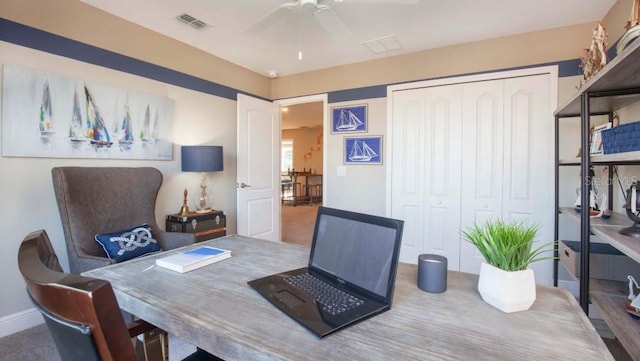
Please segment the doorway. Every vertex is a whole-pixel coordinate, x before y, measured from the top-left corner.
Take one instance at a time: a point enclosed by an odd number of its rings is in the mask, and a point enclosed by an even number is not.
[[[325,185],[323,181],[324,165],[324,146],[326,95],[283,100],[277,102],[281,111],[281,222],[281,238],[282,242],[310,245],[312,240],[313,230],[318,207],[323,203]]]

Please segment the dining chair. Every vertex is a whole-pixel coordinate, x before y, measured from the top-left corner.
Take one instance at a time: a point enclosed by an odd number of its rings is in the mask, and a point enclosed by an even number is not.
[[[91,361],[95,360],[110,361],[134,361],[145,356],[140,350],[136,351],[131,339],[156,327],[141,319],[129,324],[125,324],[112,288],[108,281],[74,274],[64,273],[59,264],[57,257],[45,229],[29,233],[23,240],[18,250],[18,265],[27,287],[28,294],[35,306],[42,314],[62,360],[67,361]],[[184,361],[221,360],[203,350],[199,349]]]

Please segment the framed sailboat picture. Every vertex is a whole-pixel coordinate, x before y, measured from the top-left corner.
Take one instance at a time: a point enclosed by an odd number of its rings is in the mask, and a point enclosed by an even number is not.
[[[366,103],[361,105],[355,105],[344,107],[336,107],[332,108],[332,125],[331,132],[334,133],[367,132],[368,123],[367,118],[367,107]]]
[[[344,164],[382,164],[382,135],[378,136],[348,137],[344,137],[345,141]]]
[[[173,103],[172,99],[127,90],[18,66],[5,64],[3,68],[2,156],[31,157],[169,160],[173,158],[173,146],[170,133],[173,114]]]

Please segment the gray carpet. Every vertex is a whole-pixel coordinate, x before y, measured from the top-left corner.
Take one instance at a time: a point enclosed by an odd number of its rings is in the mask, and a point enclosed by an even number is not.
[[[0,339],[0,361],[61,361],[54,343],[45,325],[44,324],[1,338]],[[196,351],[196,347],[170,335],[169,340],[169,361],[181,360]]]

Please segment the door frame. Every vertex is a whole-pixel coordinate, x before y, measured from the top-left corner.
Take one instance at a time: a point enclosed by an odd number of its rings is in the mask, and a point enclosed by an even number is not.
[[[387,87],[387,128],[385,158],[390,161],[386,167],[386,215],[391,217],[392,209],[392,199],[391,195],[392,185],[392,177],[391,166],[393,143],[392,145],[393,121],[393,92],[413,89],[482,81],[546,74],[550,74],[550,109],[556,109],[558,100],[558,65],[552,65],[550,66],[535,66],[521,69],[487,72],[476,74],[464,75],[420,81],[391,85]],[[552,113],[548,116],[553,117]]]
[[[328,119],[328,96],[327,93],[319,94],[298,97],[275,100],[274,103],[281,107],[289,106],[298,104],[314,102],[323,102],[322,110],[323,137],[322,148],[323,161],[322,170],[323,177],[322,182],[322,204],[326,204],[328,196],[327,191],[327,163],[326,159],[327,155],[326,149],[327,139],[327,135],[330,131]],[[280,135],[282,132],[282,124],[280,124]],[[280,172],[280,168],[278,168],[278,172]]]

